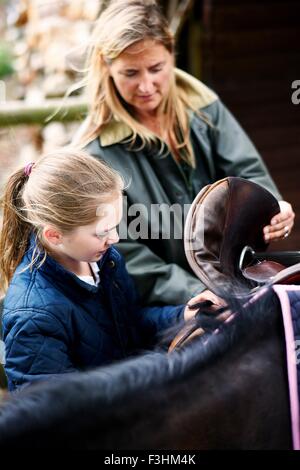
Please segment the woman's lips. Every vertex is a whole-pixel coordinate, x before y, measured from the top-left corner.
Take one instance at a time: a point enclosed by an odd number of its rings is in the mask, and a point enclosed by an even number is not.
[[[144,100],[142,101],[147,101],[151,100],[154,96],[154,94],[150,94],[152,95],[137,95],[139,99]]]

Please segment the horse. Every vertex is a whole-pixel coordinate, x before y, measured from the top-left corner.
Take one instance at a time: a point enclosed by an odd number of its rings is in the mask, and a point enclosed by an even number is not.
[[[62,375],[61,379],[55,379],[32,385],[14,394],[2,402],[0,409],[0,449],[35,448],[129,450],[169,449],[178,450],[245,449],[292,449],[291,423],[282,320],[279,302],[271,287],[256,302],[234,297],[231,292],[223,296],[234,314],[225,321],[221,320],[219,311],[212,314],[206,309],[200,309],[195,318],[204,333],[167,355],[164,344],[154,351],[146,351],[139,355],[111,365],[88,371]]]
[[[62,375],[60,379],[54,379],[32,385],[4,399],[0,408],[0,448],[41,448],[127,450],[171,449],[176,450],[251,449],[292,449],[295,443],[294,423],[288,383],[290,373],[286,366],[285,336],[281,306],[271,284],[275,282],[300,283],[300,265],[273,269],[271,279],[269,265],[246,263],[244,246],[251,255],[266,248],[261,230],[279,210],[278,202],[274,197],[254,183],[231,177],[204,188],[194,201],[187,216],[184,239],[187,258],[196,275],[211,290],[224,299],[228,306],[224,309],[213,311],[202,304],[191,325],[192,339],[182,342],[182,347],[166,354],[166,338],[181,337],[180,328],[171,331],[156,351],[147,351],[118,363],[88,371]],[[253,294],[252,283],[259,278],[265,286]],[[294,291],[295,308],[300,306],[300,289]],[[228,291],[220,291],[220,285],[227,285],[227,280],[231,283]],[[236,278],[243,284],[236,286]],[[199,329],[203,334],[195,334]]]

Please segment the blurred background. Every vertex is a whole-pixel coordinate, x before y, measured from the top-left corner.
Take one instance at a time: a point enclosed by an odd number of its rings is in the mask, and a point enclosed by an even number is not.
[[[299,166],[300,150],[300,105],[292,104],[293,82],[300,79],[300,1],[253,0],[166,0],[160,2],[177,37],[177,63],[179,67],[193,74],[215,90],[244,127],[263,157],[284,198],[293,204],[296,215],[296,226],[289,238],[284,241],[273,244],[272,249],[291,249],[300,250],[300,203],[299,188],[300,170]],[[97,0],[0,0],[0,188],[7,176],[15,167],[33,160],[43,151],[68,143],[86,114],[86,108],[83,96],[76,94],[62,102],[67,89],[82,77],[79,71],[83,69],[86,45],[95,20],[108,2]],[[60,105],[60,111],[53,115]]]

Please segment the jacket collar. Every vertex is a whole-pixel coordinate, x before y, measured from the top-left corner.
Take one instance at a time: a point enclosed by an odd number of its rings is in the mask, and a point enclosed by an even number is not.
[[[176,68],[175,71],[176,82],[187,92],[191,99],[194,107],[197,109],[203,108],[209,105],[218,99],[217,95],[200,81],[182,70]],[[112,119],[102,130],[99,138],[102,147],[104,147],[122,142],[124,140],[132,135],[132,130],[128,125],[116,119]]]

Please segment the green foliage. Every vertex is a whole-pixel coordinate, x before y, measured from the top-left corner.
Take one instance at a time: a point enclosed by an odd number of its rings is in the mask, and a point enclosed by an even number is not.
[[[0,78],[9,75],[14,72],[13,61],[13,55],[10,47],[7,43],[3,42],[0,42]]]

